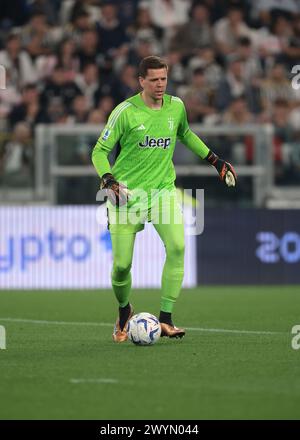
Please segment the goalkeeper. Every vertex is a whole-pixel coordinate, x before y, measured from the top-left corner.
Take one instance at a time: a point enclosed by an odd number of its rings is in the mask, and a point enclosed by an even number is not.
[[[113,340],[117,342],[127,341],[126,324],[133,314],[133,308],[129,301],[131,286],[131,267],[136,233],[143,230],[145,221],[151,221],[164,244],[167,253],[162,275],[160,317],[162,336],[181,338],[185,335],[185,330],[174,325],[172,317],[173,308],[181,289],[184,273],[184,226],[181,211],[176,198],[175,173],[172,158],[177,138],[198,156],[216,168],[222,181],[228,186],[236,186],[236,174],[233,167],[213,153],[189,128],[184,104],[180,98],[166,94],[168,66],[160,57],[150,56],[142,60],[139,67],[139,81],[143,91],[119,104],[112,112],[93,150],[92,161],[101,179],[101,188],[107,190],[108,200],[108,213],[113,255],[112,284],[113,290],[119,305],[119,313],[113,333]],[[118,141],[121,149],[112,170],[107,157]],[[138,215],[138,221],[132,221],[128,213],[133,209]]]

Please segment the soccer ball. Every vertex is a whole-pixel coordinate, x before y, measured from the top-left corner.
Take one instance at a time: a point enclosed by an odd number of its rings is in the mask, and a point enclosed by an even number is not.
[[[152,345],[159,340],[161,333],[161,327],[160,323],[157,318],[153,315],[147,312],[143,312],[135,315],[131,318],[127,325],[127,331],[129,339],[136,345]]]

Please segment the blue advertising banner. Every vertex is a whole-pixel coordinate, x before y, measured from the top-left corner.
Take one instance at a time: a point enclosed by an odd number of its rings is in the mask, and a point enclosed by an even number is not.
[[[105,205],[98,206],[30,207],[0,207],[0,289],[48,289],[73,288],[77,289],[86,288],[111,288],[112,250],[110,234],[107,228],[107,219]],[[147,223],[144,231],[139,233],[136,238],[132,270],[133,287],[142,288],[152,287],[157,288],[161,286],[161,277],[165,259],[165,251],[162,241],[152,225]],[[195,287],[197,272],[196,256],[196,236],[186,236],[186,242],[184,287]]]
[[[300,284],[300,210],[294,210],[232,209],[228,210],[222,208],[222,210],[214,209],[205,209],[204,230],[202,235],[198,236],[198,284]]]

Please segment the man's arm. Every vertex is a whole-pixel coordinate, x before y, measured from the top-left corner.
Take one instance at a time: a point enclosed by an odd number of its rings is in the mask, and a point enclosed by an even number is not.
[[[123,205],[127,202],[128,194],[127,188],[122,184],[116,181],[116,180],[112,174],[111,168],[108,159],[108,155],[122,136],[125,130],[125,111],[131,104],[125,101],[116,107],[111,114],[104,129],[103,130],[92,152],[92,161],[98,174],[101,178],[101,183],[100,188],[107,190],[107,195],[112,204],[119,206]]]
[[[108,159],[108,155],[112,149],[108,148],[101,143],[100,138],[99,138],[93,150],[92,155],[92,161],[95,168],[99,176],[101,177],[108,173],[112,174],[111,173],[111,168]]]
[[[97,172],[100,177],[107,173],[111,173],[111,168],[108,159],[108,155],[112,150],[121,137],[124,132],[125,121],[124,120],[124,112],[129,105],[128,103],[123,102],[115,108],[111,113],[105,126],[101,133],[95,146],[92,153],[92,161],[95,167]]]
[[[194,133],[189,129],[185,136],[180,138],[183,143],[192,151],[202,159],[204,159],[210,164],[215,167],[222,181],[229,187],[236,185],[237,177],[236,173],[233,166],[229,163],[219,158],[215,153],[211,151],[201,139]]]
[[[178,137],[184,145],[192,151],[203,160],[205,159],[208,163],[215,167],[221,179],[228,187],[235,186],[237,181],[237,176],[235,171],[233,167],[230,163],[225,161],[221,159],[207,147],[205,143],[193,132],[190,130],[187,119],[185,108],[183,103],[183,112],[180,124],[178,128]]]

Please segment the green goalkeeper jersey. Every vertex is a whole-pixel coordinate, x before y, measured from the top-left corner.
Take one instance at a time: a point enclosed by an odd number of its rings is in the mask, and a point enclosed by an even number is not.
[[[163,98],[163,106],[158,110],[152,109],[145,104],[140,93],[118,105],[112,112],[94,148],[92,157],[93,163],[100,177],[107,173],[112,173],[116,180],[126,184],[130,190],[141,189],[148,193],[154,189],[167,189],[172,187],[176,176],[172,159],[177,138],[203,159],[207,156],[209,149],[189,128],[184,102],[180,98],[165,94]],[[121,149],[112,170],[106,157],[118,141],[120,143]]]

